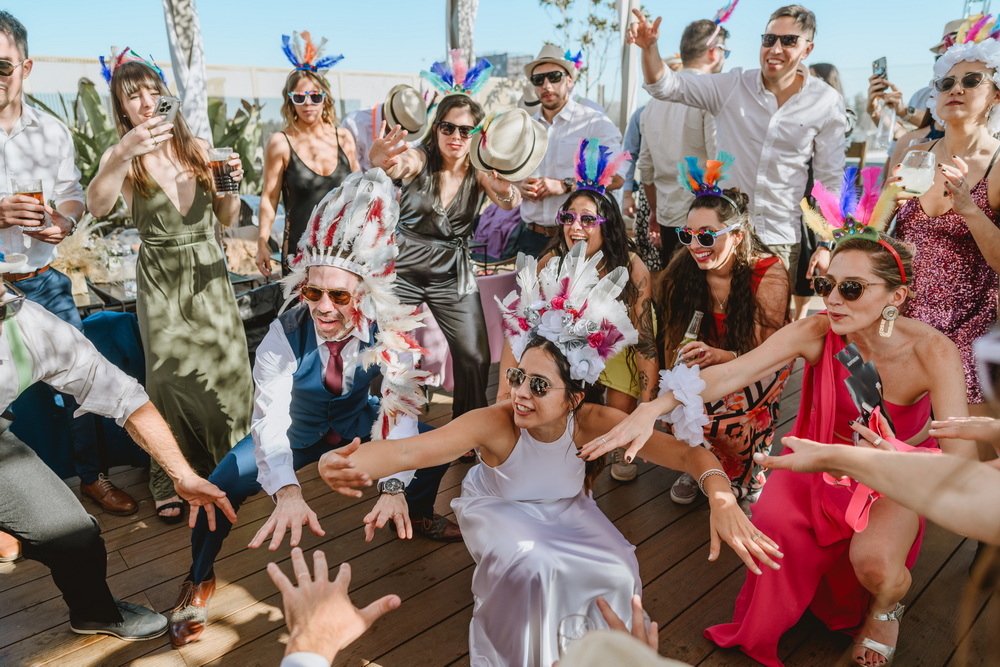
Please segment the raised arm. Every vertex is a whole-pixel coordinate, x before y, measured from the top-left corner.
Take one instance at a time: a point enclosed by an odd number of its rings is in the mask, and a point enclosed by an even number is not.
[[[491,200],[502,209],[511,210],[521,204],[521,194],[519,189],[512,183],[500,177],[497,171],[487,172],[476,170],[477,181]]]
[[[122,194],[132,159],[149,153],[156,149],[159,143],[172,137],[172,124],[163,122],[162,116],[154,116],[123,135],[119,143],[105,151],[97,174],[87,188],[87,208],[94,217],[104,217],[113,211],[119,195]],[[126,197],[126,204],[130,206],[131,202]]]
[[[372,166],[382,168],[391,179],[407,181],[415,177],[423,168],[427,160],[422,150],[408,147],[404,140],[408,133],[399,126],[395,126],[387,133],[386,122],[382,121],[379,131],[378,137],[374,139],[369,152],[369,160]]]
[[[648,20],[640,8],[631,10],[637,20],[629,24],[626,36],[626,43],[638,45],[641,50],[641,63],[646,84],[654,84],[666,75],[671,75],[660,55],[658,48],[659,27],[663,17],[658,17],[652,23]]]

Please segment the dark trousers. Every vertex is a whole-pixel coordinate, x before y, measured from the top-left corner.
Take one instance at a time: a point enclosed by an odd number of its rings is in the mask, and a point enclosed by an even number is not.
[[[544,250],[552,241],[554,237],[544,235],[533,230],[527,227],[526,223],[522,220],[518,243],[517,250],[529,256],[540,258]]]
[[[675,227],[669,227],[660,225],[661,246],[660,249],[662,267],[666,268],[675,251],[679,248],[685,248],[680,242]]]
[[[227,454],[208,478],[224,492],[236,511],[247,498],[259,492],[261,487],[257,480],[258,470],[254,453],[254,443],[252,437],[248,435]],[[216,530],[209,531],[205,512],[199,512],[198,520],[192,534],[192,553],[193,561],[189,575],[190,580],[198,584],[214,576],[214,562],[233,526],[222,513],[216,511]],[[450,464],[418,470],[406,490],[407,501],[411,515],[417,517],[431,517],[440,482]],[[318,461],[322,455],[331,450],[330,446],[323,441],[309,447],[292,449],[293,465],[296,470]],[[428,425],[418,424],[421,433],[432,429]]]
[[[8,431],[10,421],[0,417],[0,529],[21,540],[23,557],[41,562],[50,569],[53,580],[69,608],[73,619],[83,621],[118,622],[122,619],[106,582],[107,552],[96,520],[88,515],[72,492],[42,461],[34,451]]]

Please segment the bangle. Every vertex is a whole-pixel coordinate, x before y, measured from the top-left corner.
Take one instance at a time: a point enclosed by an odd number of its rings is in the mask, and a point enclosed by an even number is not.
[[[63,214],[63,216],[72,222],[72,225],[70,229],[67,233],[67,236],[73,235],[76,231],[80,222],[77,219],[70,215]]]
[[[739,353],[736,351],[728,351],[734,355],[734,359],[736,359],[739,357]]]
[[[506,198],[501,197],[499,193],[495,193],[497,202],[509,203],[515,200],[515,189],[513,184],[509,182],[509,190],[508,197]]]
[[[722,469],[710,469],[701,475],[698,481],[698,485],[703,494],[707,496],[708,494],[704,487],[704,483],[709,476],[721,476],[728,482],[730,481],[727,474]]]

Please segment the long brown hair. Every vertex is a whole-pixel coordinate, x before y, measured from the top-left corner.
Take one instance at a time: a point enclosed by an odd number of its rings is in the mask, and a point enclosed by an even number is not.
[[[145,63],[135,61],[122,64],[115,68],[110,83],[113,114],[119,137],[123,136],[134,128],[124,109],[123,100],[143,88],[154,90],[160,96],[172,95],[157,73]],[[207,155],[188,127],[182,114],[178,113],[173,122],[173,137],[169,140],[179,166],[194,175],[199,183],[210,192],[214,186],[207,160]],[[133,159],[129,168],[128,177],[136,194],[144,198],[149,198],[153,187],[153,182],[141,156]]]
[[[321,91],[326,93],[324,98],[321,118],[323,122],[337,127],[337,118],[332,93],[326,78],[314,71],[296,69],[289,73],[282,92],[282,105],[280,111],[286,125],[285,130],[294,127],[298,118],[295,106],[289,95],[303,78],[309,79]]]

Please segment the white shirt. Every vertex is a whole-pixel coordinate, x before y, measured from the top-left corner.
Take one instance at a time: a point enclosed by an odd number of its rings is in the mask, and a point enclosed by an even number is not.
[[[13,184],[14,179],[41,179],[46,203],[52,200],[58,205],[68,201],[85,202],[80,180],[81,175],[75,164],[75,149],[69,129],[54,116],[22,103],[22,113],[9,134],[0,127],[0,196],[14,195]],[[35,240],[23,234],[19,228],[0,229],[0,248],[7,252],[24,252],[29,260],[20,272],[27,273],[48,265],[57,254],[55,245]]]
[[[150,400],[141,385],[110,362],[74,327],[64,322],[40,306],[30,301],[25,301],[20,311],[13,319],[0,323],[0,412],[7,409],[18,396],[19,378],[10,343],[11,331],[10,322],[16,321],[25,347],[31,360],[31,383],[42,381],[59,391],[70,394],[78,400],[79,408],[73,416],[91,413],[115,419],[121,427],[134,411]],[[9,290],[2,300],[7,301],[14,295]]]
[[[287,432],[291,424],[290,408],[294,374],[298,367],[298,361],[283,329],[282,323],[276,319],[271,324],[257,351],[253,372],[255,383],[254,409],[250,431],[255,444],[255,456],[258,468],[258,480],[265,492],[273,496],[281,487],[298,484],[293,462],[292,451]],[[351,340],[340,350],[343,361],[342,395],[351,391],[358,362],[360,343],[369,341],[369,329],[353,330]],[[393,439],[416,434],[416,420],[404,415],[397,423],[389,437]],[[316,335],[322,373],[324,378],[330,356],[325,341]],[[408,484],[413,474],[409,472],[392,476]]]
[[[751,220],[765,244],[798,244],[801,234],[801,200],[805,194],[808,161],[812,158],[815,179],[831,189],[839,189],[844,173],[846,115],[843,99],[836,90],[809,74],[803,67],[798,72],[803,78],[802,88],[779,108],[775,96],[764,87],[761,71],[736,68],[728,72],[695,77],[681,76],[665,68],[665,75],[655,84],[644,84],[644,88],[655,98],[701,108],[713,114],[717,123],[718,148],[733,155],[735,160],[723,185],[734,185],[749,196]]]
[[[535,171],[535,175],[561,180],[567,178],[575,177],[575,169],[581,139],[595,137],[615,155],[622,151],[622,134],[606,114],[579,103],[570,98],[550,124],[540,111],[534,116],[548,131],[548,146],[544,157]],[[555,215],[569,194],[550,196],[539,202],[523,200],[520,207],[520,212],[523,222],[545,226],[556,226]],[[628,168],[627,162],[622,165],[617,173],[623,177]]]
[[[654,186],[657,198],[656,216],[659,226],[682,227],[686,222],[688,210],[695,196],[678,181],[678,162],[689,156],[697,157],[702,164],[709,156],[714,160],[717,154],[716,135],[716,122],[713,115],[705,110],[678,103],[653,99],[647,105],[640,118],[640,132],[642,139],[637,165],[640,183]],[[684,76],[705,75],[699,69],[683,69],[678,74]]]

